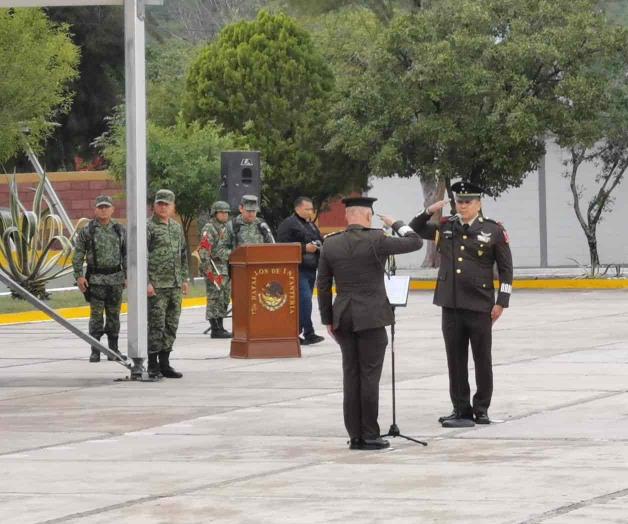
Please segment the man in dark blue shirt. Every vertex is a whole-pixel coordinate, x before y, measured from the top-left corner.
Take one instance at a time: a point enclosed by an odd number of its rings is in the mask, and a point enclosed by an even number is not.
[[[299,342],[305,346],[323,341],[324,337],[315,334],[311,318],[312,310],[312,298],[322,241],[322,236],[318,228],[312,221],[314,214],[313,202],[310,198],[301,196],[296,199],[294,205],[294,214],[283,220],[278,229],[277,241],[289,243],[297,242],[301,243],[303,258],[299,268],[299,316],[301,337]]]

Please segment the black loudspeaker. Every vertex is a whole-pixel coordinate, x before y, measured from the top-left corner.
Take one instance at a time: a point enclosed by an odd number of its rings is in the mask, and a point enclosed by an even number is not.
[[[233,214],[237,214],[242,195],[256,195],[261,203],[261,155],[259,151],[227,151],[221,153],[221,180],[220,195],[221,199],[229,203]]]

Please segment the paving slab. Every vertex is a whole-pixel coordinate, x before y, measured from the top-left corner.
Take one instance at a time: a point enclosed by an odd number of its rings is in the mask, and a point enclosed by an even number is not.
[[[303,349],[301,359],[230,360],[228,342],[201,334],[206,327],[203,307],[184,311],[172,361],[185,378],[154,383],[133,383],[123,380],[129,371],[111,362],[88,363],[89,347],[50,322],[0,327],[0,494],[0,523],[68,523],[325,523],[628,523],[628,295],[626,290],[602,291],[518,291],[494,330],[495,392],[490,412],[494,425],[455,430],[442,428],[435,420],[450,409],[439,309],[431,305],[431,292],[412,292],[408,308],[399,309],[396,339],[397,421],[405,434],[428,441],[428,448],[395,438],[389,451],[369,452],[348,450],[342,418],[341,352],[331,339]],[[380,396],[380,426],[385,432],[392,421],[390,354],[384,366]],[[75,322],[85,330],[85,320]]]

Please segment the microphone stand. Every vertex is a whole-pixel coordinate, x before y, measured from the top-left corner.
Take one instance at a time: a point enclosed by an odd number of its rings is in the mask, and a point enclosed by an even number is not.
[[[400,437],[424,446],[428,446],[427,442],[415,439],[406,435],[402,434],[396,422],[396,410],[395,361],[395,351],[394,347],[395,337],[395,323],[396,325],[395,310],[396,306],[391,306],[393,314],[393,322],[391,325],[391,355],[392,377],[392,411],[393,421],[387,433],[380,437]],[[390,275],[395,275],[396,271],[396,266],[394,256],[391,256],[388,261],[388,265],[390,269]]]

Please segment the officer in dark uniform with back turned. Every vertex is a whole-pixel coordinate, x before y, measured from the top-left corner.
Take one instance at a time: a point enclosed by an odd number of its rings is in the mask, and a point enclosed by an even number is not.
[[[513,269],[511,252],[507,232],[501,224],[481,215],[481,188],[468,182],[459,182],[451,186],[455,196],[457,213],[451,217],[443,217],[438,225],[429,222],[431,215],[449,203],[447,199],[431,205],[410,222],[410,226],[424,238],[434,240],[441,259],[434,299],[434,304],[442,307],[442,328],[446,349],[449,373],[450,395],[454,412],[439,419],[443,427],[468,427],[477,424],[489,424],[488,409],[490,405],[493,389],[491,349],[492,341],[492,325],[508,306],[512,289]],[[475,366],[476,392],[471,405],[468,375],[468,348],[470,342]],[[493,268],[496,263],[500,283],[496,302],[493,284]]]
[[[379,385],[388,337],[384,326],[391,325],[394,320],[392,308],[387,298],[384,281],[386,258],[390,255],[419,250],[423,241],[410,227],[387,216],[379,216],[387,226],[391,226],[400,238],[387,237],[381,229],[371,229],[374,197],[345,198],[347,227],[345,231],[330,235],[324,241],[318,268],[318,299],[322,322],[327,328],[328,333],[339,343],[342,352],[344,401],[343,405],[345,426],[350,436],[350,449],[381,449],[389,446],[389,442],[380,438],[380,429],[377,421],[378,415]],[[335,280],[337,297],[332,306],[332,286]]]

